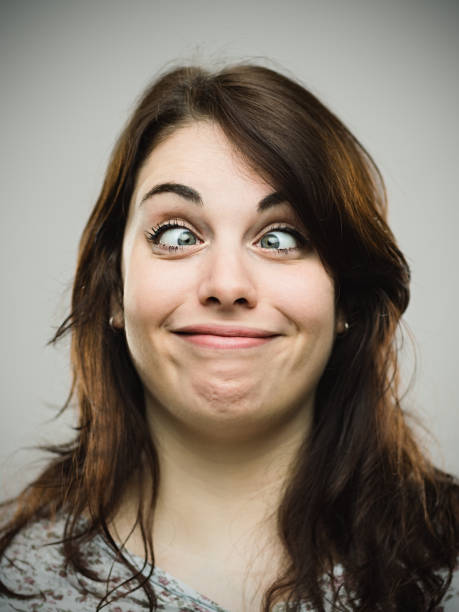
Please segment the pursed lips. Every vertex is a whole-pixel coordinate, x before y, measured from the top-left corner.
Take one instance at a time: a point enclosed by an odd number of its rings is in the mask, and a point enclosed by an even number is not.
[[[203,324],[205,325],[191,325],[175,329],[174,332],[185,340],[199,346],[211,348],[217,348],[230,349],[255,347],[268,342],[282,334],[263,329],[246,327],[213,325]]]

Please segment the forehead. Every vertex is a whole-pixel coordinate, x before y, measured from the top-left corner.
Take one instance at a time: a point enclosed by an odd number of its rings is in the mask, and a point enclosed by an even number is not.
[[[218,125],[209,121],[197,121],[183,127],[180,127],[154,148],[141,167],[138,174],[132,200],[138,203],[147,190],[155,183],[180,180],[181,182],[192,181],[192,185],[203,193],[211,192],[224,186],[226,190],[240,191],[249,189],[252,197],[262,197],[272,190],[271,186],[243,160],[242,156],[231,143]]]

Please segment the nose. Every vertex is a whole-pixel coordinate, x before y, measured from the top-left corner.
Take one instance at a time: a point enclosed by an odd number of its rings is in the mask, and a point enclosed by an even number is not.
[[[198,291],[199,300],[203,305],[216,304],[225,309],[232,309],[237,303],[251,309],[255,306],[257,301],[256,290],[252,275],[248,268],[244,253],[232,251],[227,247],[218,249],[216,247],[208,254],[207,259],[203,265]]]

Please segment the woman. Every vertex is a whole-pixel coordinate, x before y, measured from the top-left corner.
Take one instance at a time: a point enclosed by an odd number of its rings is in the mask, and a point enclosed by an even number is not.
[[[339,120],[302,86],[271,70],[255,65],[233,65],[213,74],[196,67],[177,68],[161,76],[144,94],[114,149],[102,191],[81,238],[71,313],[58,330],[53,343],[70,331],[74,382],[66,406],[76,397],[80,422],[74,442],[51,448],[56,457],[43,472],[10,506],[1,539],[3,605],[10,610],[95,610],[110,602],[109,610],[307,610],[424,611],[459,605],[459,597],[451,583],[458,553],[458,482],[432,466],[420,451],[399,407],[396,332],[409,298],[409,269],[385,220],[385,195],[381,177],[370,157]]]

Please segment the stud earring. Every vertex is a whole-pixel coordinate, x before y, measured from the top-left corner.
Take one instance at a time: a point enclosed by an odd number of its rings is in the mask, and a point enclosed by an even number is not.
[[[120,327],[116,326],[115,323],[115,317],[113,316],[112,315],[109,319],[109,324],[113,331],[119,331],[120,329]]]
[[[337,336],[343,336],[347,334],[350,327],[349,323],[346,320],[344,323],[344,328],[342,332],[338,332]]]

